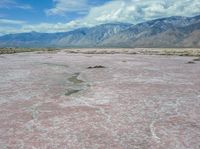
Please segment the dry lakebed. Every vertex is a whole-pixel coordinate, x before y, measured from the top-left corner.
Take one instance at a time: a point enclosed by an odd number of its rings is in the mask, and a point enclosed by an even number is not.
[[[132,54],[100,54],[68,53],[62,50],[54,52],[39,52],[8,54],[0,55],[0,149],[200,149],[200,61],[193,61],[194,57]]]

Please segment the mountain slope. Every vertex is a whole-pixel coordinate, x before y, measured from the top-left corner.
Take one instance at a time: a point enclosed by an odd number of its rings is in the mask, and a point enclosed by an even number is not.
[[[68,32],[58,33],[41,33],[33,32],[29,33],[11,34],[0,37],[0,47],[52,47],[92,47],[97,45],[97,44],[119,32],[129,28],[131,24],[120,23],[116,23],[114,24],[105,24],[97,26],[90,28],[83,28]]]
[[[200,47],[200,16],[190,17],[178,17],[174,16],[174,17],[165,18],[149,21],[135,25],[122,23],[114,23],[99,25],[94,27],[88,28],[81,28],[73,31],[60,33],[41,33],[33,32],[29,33],[13,34],[7,35],[0,37],[0,47],[150,47],[158,48],[161,47]]]
[[[200,18],[198,17],[189,18],[183,17],[169,17],[171,18],[159,19],[142,23],[140,24],[131,26],[130,28],[115,35],[111,37],[102,43],[102,46],[113,47],[118,44],[118,47],[169,47],[190,47],[198,47],[198,44],[193,44],[188,41],[188,45],[182,43],[185,39],[185,42],[183,43],[187,43],[187,38],[191,40],[192,42],[193,38],[198,38],[199,36],[193,36],[192,32],[198,32],[200,29]],[[199,39],[195,39],[193,40],[197,40]]]
[[[65,36],[65,37],[60,39],[56,41],[58,45],[65,47],[94,47],[96,46],[105,40],[109,38],[118,33],[127,29],[131,26],[131,24],[117,23],[113,24],[105,24],[97,26],[91,28],[76,30],[77,31],[72,31],[70,35]]]
[[[59,38],[63,38],[65,35],[65,33],[57,33],[53,34],[45,33],[32,32],[30,33],[25,33],[15,34],[11,34],[0,37],[0,46],[3,47],[44,47],[49,46],[49,42],[50,43],[56,39]]]

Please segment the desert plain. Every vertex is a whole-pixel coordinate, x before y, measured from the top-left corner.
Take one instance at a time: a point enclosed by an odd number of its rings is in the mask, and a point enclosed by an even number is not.
[[[134,52],[126,52],[124,53],[112,51],[99,53],[90,50],[86,52],[79,52],[82,50],[65,50],[50,52],[38,52],[7,54],[0,55],[0,149],[200,149],[200,62],[197,57],[193,57],[186,55],[169,54],[165,55],[161,53],[155,55],[155,51],[147,54]]]

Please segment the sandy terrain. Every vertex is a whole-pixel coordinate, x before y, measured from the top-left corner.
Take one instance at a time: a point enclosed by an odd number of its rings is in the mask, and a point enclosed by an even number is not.
[[[141,55],[112,54],[70,54],[63,51],[56,53],[24,53],[0,56],[0,149],[200,149],[200,62],[187,63],[195,58],[190,57]],[[95,68],[95,66],[105,66],[105,68]]]

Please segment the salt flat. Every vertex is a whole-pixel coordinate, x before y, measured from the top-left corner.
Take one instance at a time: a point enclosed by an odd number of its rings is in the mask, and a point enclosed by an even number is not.
[[[200,149],[200,62],[190,63],[194,58],[188,57],[151,55],[109,54],[71,54],[64,51],[52,53],[24,53],[0,56],[0,149],[30,149],[34,148],[41,149],[142,149]],[[95,68],[95,66],[105,66],[102,68]]]

